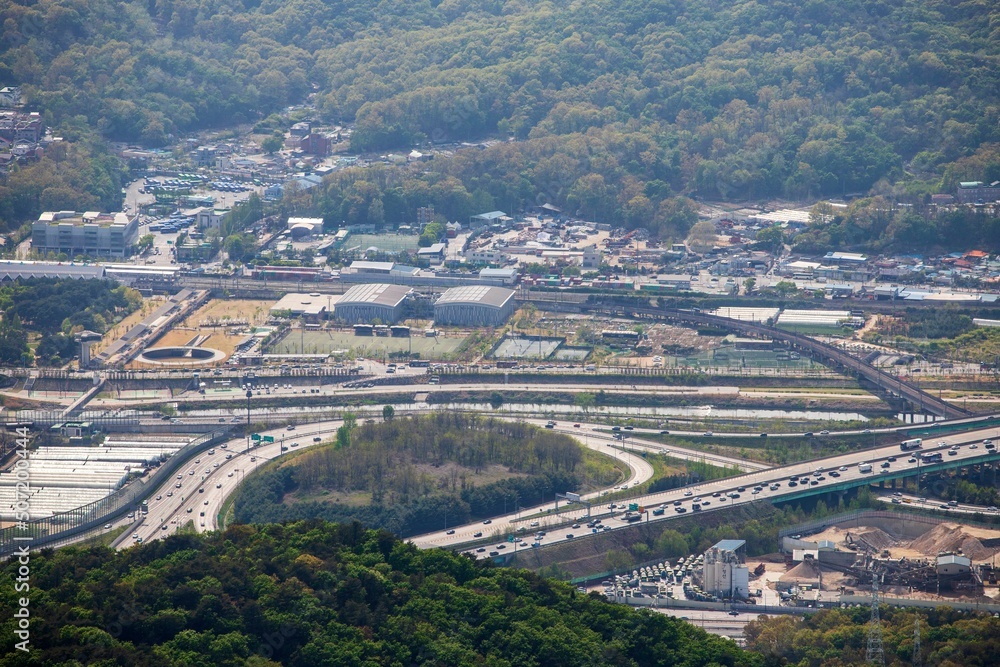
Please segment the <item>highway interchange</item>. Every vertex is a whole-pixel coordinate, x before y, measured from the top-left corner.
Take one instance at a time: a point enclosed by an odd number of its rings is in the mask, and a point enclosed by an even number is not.
[[[605,424],[579,422],[555,423],[553,430],[574,436],[585,446],[617,459],[628,468],[627,477],[614,486],[582,496],[592,504],[589,514],[584,505],[553,502],[491,518],[485,523],[470,523],[411,538],[419,548],[440,547],[463,550],[480,559],[507,555],[535,544],[548,546],[634,525],[623,518],[626,503],[634,503],[646,509],[641,522],[666,521],[693,513],[696,501],[702,512],[759,502],[772,502],[916,474],[928,467],[895,444],[779,467],[769,467],[732,458],[650,441],[641,437],[651,431],[614,432]],[[198,533],[219,529],[219,514],[244,477],[278,456],[308,448],[331,438],[342,422],[326,421],[261,432],[274,437],[276,442],[247,449],[246,438],[234,438],[186,463],[179,474],[149,493],[147,516],[115,523],[129,528],[114,542],[119,549],[173,534],[190,522]],[[632,496],[625,500],[603,500],[604,495],[620,493],[653,477],[653,469],[640,453],[665,453],[672,457],[740,467],[745,472],[737,476],[647,495]],[[948,466],[998,460],[995,448],[987,450],[983,441],[1000,437],[1000,427],[989,427],[935,438],[918,452],[941,451]],[[872,463],[872,472],[861,473],[858,463]],[[544,428],[546,420],[528,419],[532,423]],[[792,477],[800,478],[793,488],[789,483]],[[624,443],[615,436],[625,434]],[[586,525],[599,518],[598,524]]]

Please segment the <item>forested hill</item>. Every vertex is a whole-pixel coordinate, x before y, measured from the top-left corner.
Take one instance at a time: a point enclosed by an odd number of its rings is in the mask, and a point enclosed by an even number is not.
[[[752,667],[764,664],[764,659],[682,621],[664,615],[642,612],[577,593],[573,587],[523,571],[495,568],[439,550],[419,551],[383,532],[365,531],[357,525],[302,523],[261,527],[238,526],[212,536],[177,536],[116,553],[105,548],[50,550],[30,557],[30,654],[13,650],[15,620],[8,614],[1,624],[10,647],[0,658],[0,665],[104,665],[212,667],[277,667],[446,665],[460,667],[560,667],[606,665],[625,667]],[[0,588],[3,609],[20,609],[13,584]],[[8,581],[13,581],[18,565],[16,558],[1,566]]]
[[[420,140],[464,140],[493,135],[530,141],[458,160],[451,166],[471,193],[479,187],[500,206],[550,198],[592,218],[665,223],[676,213],[670,194],[695,193],[708,197],[806,196],[866,191],[881,179],[940,180],[1000,178],[1000,159],[990,142],[1000,142],[1000,11],[991,0],[622,0],[385,2],[294,0],[178,0],[138,1],[21,0],[0,4],[0,84],[23,84],[30,104],[58,122],[89,123],[115,139],[163,145],[169,134],[257,119],[315,92],[320,111],[329,120],[357,121],[356,150],[403,147]],[[948,170],[948,165],[979,150],[981,154]]]

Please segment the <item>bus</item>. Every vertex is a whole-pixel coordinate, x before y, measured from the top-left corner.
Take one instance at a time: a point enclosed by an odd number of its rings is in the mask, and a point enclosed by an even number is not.
[[[921,461],[926,464],[938,462],[943,462],[943,457],[941,452],[928,452],[921,455]]]
[[[502,360],[496,361],[496,366],[498,369],[503,368],[508,368],[506,369],[514,368],[518,365],[516,361]]]
[[[915,450],[920,448],[922,443],[922,439],[918,438],[906,440],[900,443],[900,447],[901,451],[910,451]]]

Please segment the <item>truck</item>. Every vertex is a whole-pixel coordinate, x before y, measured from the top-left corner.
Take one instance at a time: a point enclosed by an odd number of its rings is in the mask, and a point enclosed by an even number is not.
[[[922,439],[918,438],[905,440],[900,443],[900,447],[901,451],[910,451],[915,450],[920,448],[922,443]]]
[[[872,463],[859,463],[859,473],[872,473]]]

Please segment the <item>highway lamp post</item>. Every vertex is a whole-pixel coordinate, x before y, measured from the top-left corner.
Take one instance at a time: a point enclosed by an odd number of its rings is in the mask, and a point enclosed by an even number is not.
[[[249,453],[250,447],[251,428],[250,411],[250,401],[252,397],[252,390],[248,388],[246,393],[247,405],[247,453]]]

